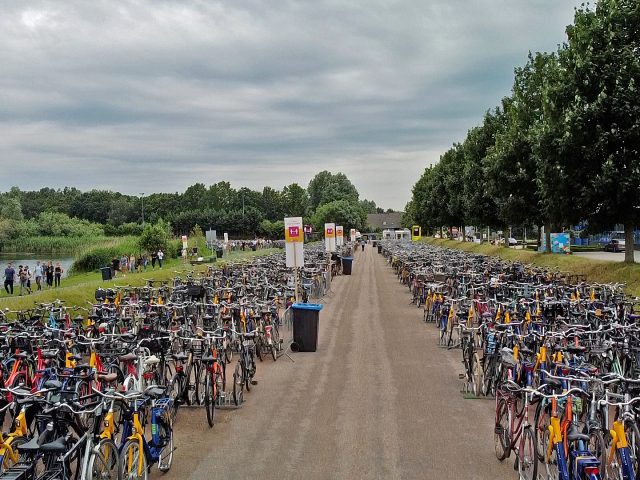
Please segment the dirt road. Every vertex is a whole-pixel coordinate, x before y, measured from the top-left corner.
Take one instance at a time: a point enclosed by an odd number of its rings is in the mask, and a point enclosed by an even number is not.
[[[512,459],[500,465],[493,454],[492,400],[463,400],[457,375],[460,370],[460,351],[443,351],[438,347],[435,327],[422,323],[421,311],[409,304],[408,290],[400,286],[378,250],[369,247],[355,257],[353,276],[336,278],[322,313],[318,352],[292,354],[295,364],[285,357],[258,365],[258,383],[246,397],[246,404],[238,411],[219,411],[214,429],[208,429],[204,410],[179,411],[174,464],[166,479],[355,479],[516,479]]]

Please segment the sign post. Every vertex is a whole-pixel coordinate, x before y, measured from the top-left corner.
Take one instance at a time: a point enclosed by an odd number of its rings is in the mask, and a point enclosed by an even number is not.
[[[325,247],[327,252],[336,252],[336,231],[335,233],[336,228],[335,223],[325,223]]]
[[[341,247],[344,243],[344,231],[343,226],[336,226],[336,245]]]
[[[295,285],[295,294],[296,302],[299,302],[299,292],[298,269],[304,267],[304,231],[302,221],[302,217],[284,217],[286,266],[294,269]]]

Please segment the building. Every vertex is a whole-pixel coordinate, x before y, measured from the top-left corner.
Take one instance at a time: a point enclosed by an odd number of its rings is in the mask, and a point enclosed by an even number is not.
[[[403,212],[394,212],[392,213],[368,214],[367,217],[367,229],[370,231],[379,231],[387,229],[398,229],[402,228],[402,218]]]

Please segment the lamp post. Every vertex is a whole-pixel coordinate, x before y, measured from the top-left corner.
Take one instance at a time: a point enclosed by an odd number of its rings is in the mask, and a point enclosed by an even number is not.
[[[143,229],[145,225],[144,208],[144,192],[141,192],[140,194],[141,198],[142,212],[142,219]]]

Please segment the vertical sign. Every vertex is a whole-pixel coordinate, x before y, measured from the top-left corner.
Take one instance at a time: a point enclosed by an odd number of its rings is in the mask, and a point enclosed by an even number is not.
[[[344,231],[343,226],[336,226],[336,245],[341,247],[344,243]]]
[[[181,239],[182,241],[182,245],[184,249],[188,248],[188,237],[186,235],[182,235]]]
[[[304,255],[303,251],[304,239],[304,231],[302,221],[302,217],[288,217],[284,219],[285,233],[286,266],[292,268],[304,267]]]
[[[351,230],[350,228],[350,240],[351,242],[355,242],[356,240],[356,229],[352,228]]]
[[[326,251],[331,252],[336,252],[336,235],[335,230],[336,228],[335,223],[325,223],[325,245]]]

